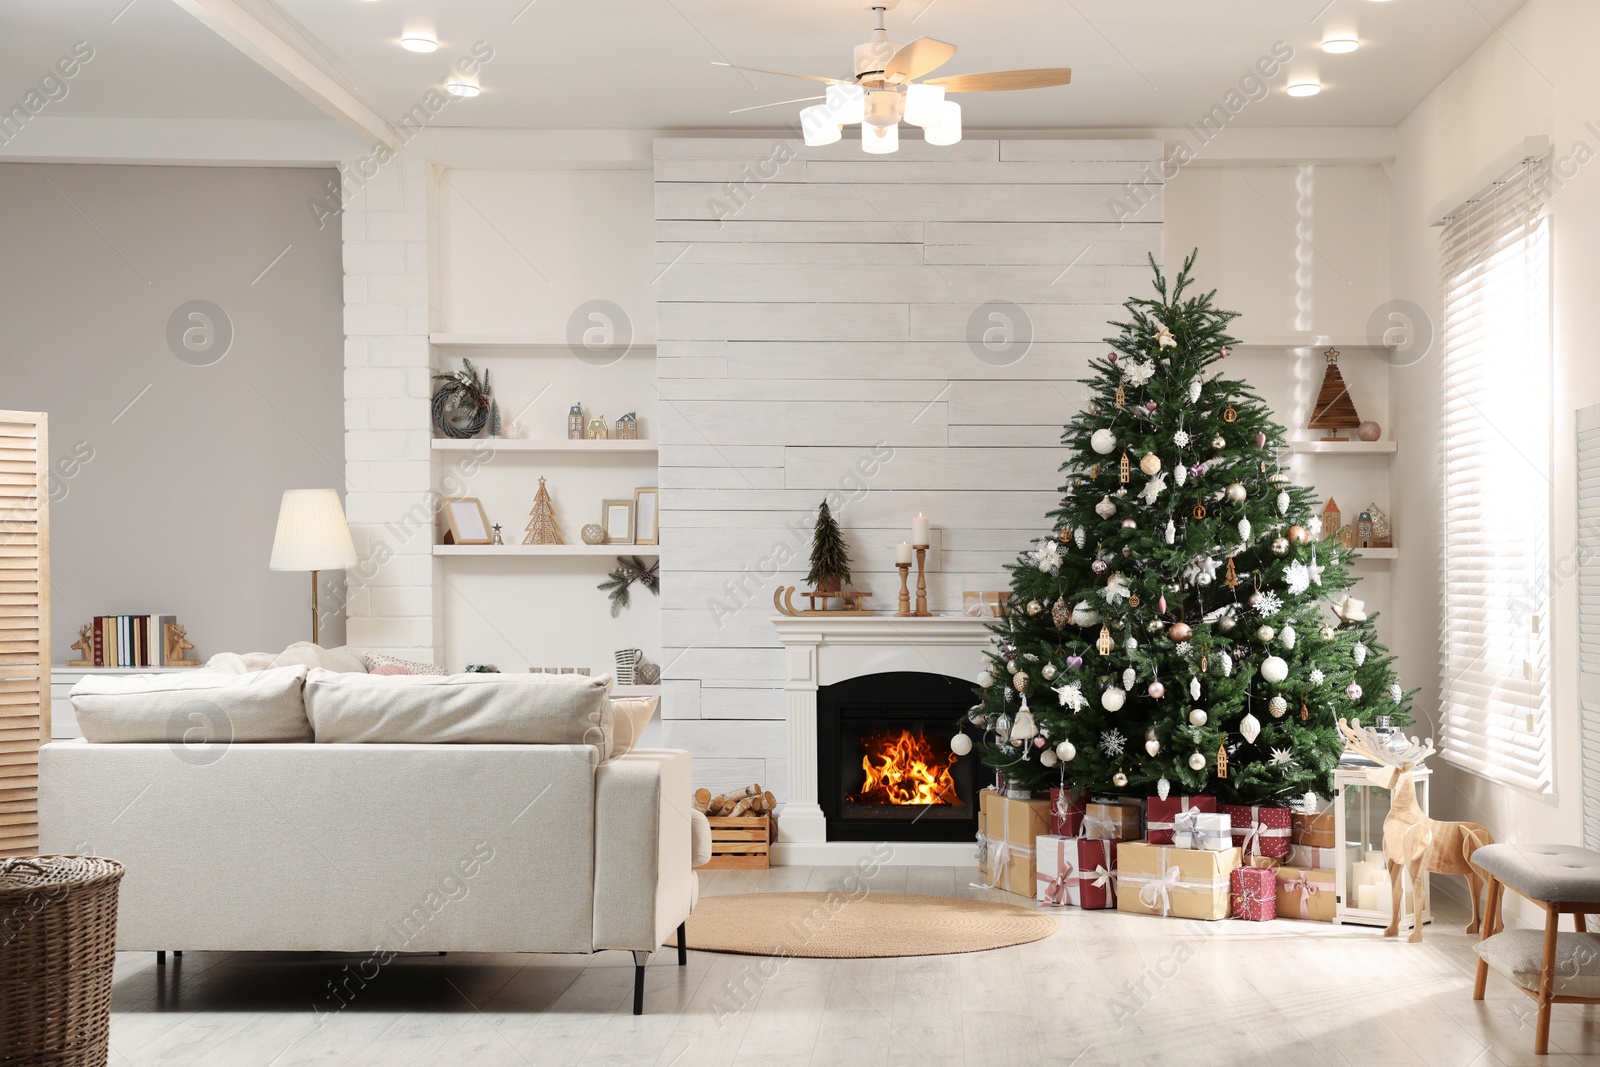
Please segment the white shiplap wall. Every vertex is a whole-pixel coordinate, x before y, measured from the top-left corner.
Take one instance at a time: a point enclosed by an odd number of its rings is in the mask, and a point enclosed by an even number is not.
[[[1119,225],[1111,204],[1158,167],[1162,144],[1154,140],[966,141],[945,149],[907,142],[894,157],[867,158],[849,139],[821,150],[769,138],[659,139],[655,154],[663,557],[662,618],[666,690],[662,741],[694,750],[698,778],[719,781],[753,775],[777,792],[785,789],[781,650],[769,620],[773,588],[804,581],[814,509],[832,491],[844,502],[836,511],[852,549],[855,587],[873,590],[872,607],[892,612],[899,588],[892,552],[920,510],[933,522],[928,584],[933,611],[958,611],[963,590],[1006,588],[1005,571],[1057,501],[1060,427],[1083,405],[1081,377],[1129,295],[1150,293],[1147,254],[1162,258],[1162,189],[1144,185],[1138,216]],[[979,358],[967,337],[973,311],[989,301],[1010,301],[1025,310],[1034,341],[1022,359],[1002,367]]]

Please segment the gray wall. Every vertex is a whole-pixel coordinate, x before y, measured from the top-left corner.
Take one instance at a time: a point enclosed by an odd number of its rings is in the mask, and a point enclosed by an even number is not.
[[[343,486],[341,243],[337,219],[319,231],[307,201],[326,196],[333,170],[0,164],[0,408],[48,411],[53,470],[52,549],[53,659],[66,661],[79,624],[95,614],[170,612],[185,624],[201,658],[222,650],[276,649],[309,636],[308,577],[267,570],[279,498],[284,488]],[[221,308],[234,327],[231,346],[221,359],[201,367],[177,358],[167,339],[169,317],[190,300],[209,300]],[[324,642],[342,642],[343,616],[324,622]],[[216,355],[214,346],[188,358],[202,363]]]

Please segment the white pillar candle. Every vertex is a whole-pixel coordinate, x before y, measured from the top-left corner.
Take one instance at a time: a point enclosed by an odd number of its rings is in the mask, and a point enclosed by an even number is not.
[[[1351,865],[1351,878],[1355,887],[1374,883],[1375,879],[1373,870],[1367,861],[1358,861]]]
[[[929,534],[929,519],[924,515],[920,513],[914,518],[912,545],[925,546],[930,545]]]
[[[897,564],[908,564],[912,562],[913,558],[913,546],[909,543],[900,543],[896,548],[896,560]]]
[[[1378,904],[1379,886],[1372,884],[1362,884],[1357,887],[1358,891],[1358,908],[1366,911],[1378,911]]]
[[[1393,907],[1392,885],[1386,878],[1378,882],[1375,888],[1376,894],[1376,910],[1382,914],[1391,914]]]

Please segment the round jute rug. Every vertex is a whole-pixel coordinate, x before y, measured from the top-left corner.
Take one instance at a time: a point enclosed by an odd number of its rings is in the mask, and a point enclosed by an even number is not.
[[[761,893],[702,896],[687,924],[687,945],[698,950],[763,956],[780,955],[808,958],[866,958],[935,955],[981,951],[1042,940],[1059,929],[1056,919],[1030,908],[968,899],[879,893],[853,900],[844,893]],[[676,944],[676,934],[667,943]]]

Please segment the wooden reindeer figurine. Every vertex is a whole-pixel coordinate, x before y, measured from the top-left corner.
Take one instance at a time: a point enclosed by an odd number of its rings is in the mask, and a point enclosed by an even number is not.
[[[1403,894],[1400,878],[1403,870],[1410,882],[1414,912],[1410,942],[1422,941],[1423,895],[1420,884],[1420,873],[1462,875],[1468,880],[1472,902],[1472,917],[1466,932],[1478,932],[1481,918],[1480,891],[1487,877],[1469,860],[1474,850],[1495,840],[1485,828],[1474,823],[1431,820],[1419,810],[1415,791],[1414,770],[1435,752],[1432,740],[1420,744],[1415,737],[1404,748],[1388,749],[1377,734],[1361,727],[1360,721],[1339,720],[1339,727],[1348,748],[1380,764],[1366,772],[1370,782],[1391,792],[1391,805],[1383,826],[1383,850],[1391,883],[1392,915],[1384,937],[1398,937]]]

